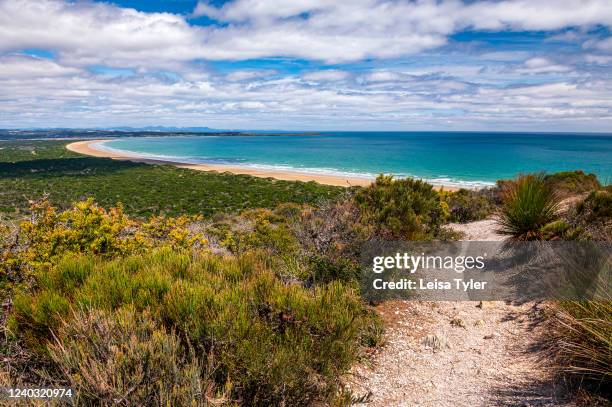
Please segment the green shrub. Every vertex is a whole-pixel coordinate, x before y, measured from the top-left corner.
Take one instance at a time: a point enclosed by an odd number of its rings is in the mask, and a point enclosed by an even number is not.
[[[547,224],[540,229],[539,233],[542,240],[581,240],[583,237],[583,229],[575,227],[569,224],[564,220],[557,220]]]
[[[544,177],[544,181],[549,188],[557,193],[559,197],[563,197],[575,195],[596,190],[602,187],[595,174],[586,174],[582,171],[578,170],[576,171],[567,171],[549,174]]]
[[[462,223],[480,220],[485,218],[493,213],[495,207],[489,195],[488,191],[478,191],[462,189],[455,192],[441,192],[441,196],[448,206],[449,216],[448,221]]]
[[[96,406],[101,405],[159,405],[204,405],[224,402],[223,387],[218,387],[210,378],[211,362],[197,358],[194,351],[183,345],[179,337],[163,328],[147,313],[136,312],[128,307],[112,313],[98,310],[81,310],[70,316],[69,322],[63,323],[57,331],[55,341],[48,345],[49,354],[57,369],[56,377],[57,383],[72,388],[78,405]]]
[[[557,219],[559,203],[556,194],[545,184],[544,175],[522,175],[508,187],[504,195],[504,202],[500,212],[500,218],[499,223],[501,227],[500,232],[521,240],[532,240],[541,238],[541,228]]]
[[[361,265],[357,262],[348,258],[342,258],[320,255],[312,253],[308,258],[309,262],[310,270],[309,276],[307,282],[311,284],[326,284],[332,281],[359,282],[363,271]]]
[[[191,215],[203,215],[208,216],[218,213],[237,213],[248,208],[275,208],[278,204],[287,202],[315,204],[324,199],[333,199],[344,191],[343,187],[323,185],[315,182],[297,182],[268,179],[245,175],[183,169],[167,165],[153,165],[105,158],[87,157],[65,150],[66,141],[46,141],[15,141],[3,142],[0,157],[0,212],[6,212],[12,217],[20,217],[19,211],[28,209],[28,199],[38,199],[47,191],[54,206],[68,208],[73,202],[92,197],[104,207],[110,207],[121,201],[125,204],[125,212],[131,216],[144,217],[164,214],[168,216]]]
[[[28,283],[34,271],[38,269],[47,269],[53,266],[55,262],[69,254],[93,254],[108,258],[144,252],[155,247],[167,246],[177,249],[200,249],[208,243],[203,234],[193,226],[202,219],[197,216],[182,216],[174,218],[156,216],[147,221],[135,220],[124,214],[122,205],[107,210],[99,206],[91,199],[75,203],[71,209],[59,212],[45,199],[31,203],[30,218],[21,222],[18,228],[17,237],[11,238],[15,243],[0,245],[0,283],[13,289],[22,282]]]
[[[570,213],[569,220],[574,227],[582,231],[581,237],[585,239],[604,241],[608,241],[612,240],[612,191],[605,189],[592,192],[583,200],[577,204],[574,211]]]
[[[445,205],[431,185],[423,181],[409,178],[396,180],[391,176],[380,175],[373,184],[357,192],[355,196],[355,201],[362,214],[362,221],[373,225],[378,235],[385,238],[415,240],[430,240],[436,236],[445,217]]]
[[[268,266],[269,261],[255,254],[240,256],[236,258],[176,252],[169,248],[161,248],[146,254],[111,261],[95,260],[89,256],[63,259],[56,267],[38,272],[38,285],[32,292],[17,295],[11,318],[11,330],[31,349],[44,357],[43,348],[49,348],[59,371],[68,365],[68,372],[55,379],[78,374],[77,359],[95,366],[103,361],[97,350],[105,341],[86,346],[74,337],[68,327],[74,326],[75,310],[102,311],[110,320],[119,321],[126,317],[120,312],[128,306],[136,314],[147,313],[155,330],[162,330],[167,334],[146,334],[154,328],[144,328],[145,349],[131,342],[130,336],[118,336],[110,340],[123,341],[118,347],[135,356],[126,360],[125,371],[136,365],[139,354],[174,341],[168,334],[174,332],[182,339],[180,357],[188,357],[190,343],[196,353],[214,361],[214,371],[210,378],[215,388],[228,389],[230,399],[248,405],[306,404],[335,397],[340,391],[338,379],[358,357],[361,344],[374,342],[380,328],[355,291],[337,282],[306,289],[299,285],[283,283]],[[163,359],[155,374],[164,375],[164,384],[173,380],[162,372],[175,357],[170,354],[156,356]],[[92,392],[97,391],[91,382],[79,380],[74,382]],[[143,389],[142,397],[160,397]],[[60,332],[58,344],[54,342],[52,333]],[[127,384],[115,388],[120,394]],[[182,366],[190,373],[189,365]]]
[[[147,222],[130,219],[124,212],[121,204],[107,210],[99,206],[91,199],[74,203],[72,208],[58,213],[46,198],[32,203],[30,218],[20,223],[18,244],[3,253],[3,265],[7,268],[13,265],[28,266],[32,268],[51,266],[55,260],[70,253],[77,254],[91,253],[109,258],[117,256],[143,252],[153,247],[165,245],[176,248],[185,248],[198,247],[206,243],[202,234],[193,230],[190,226],[202,218],[195,216],[182,216],[174,218],[168,218],[161,216],[153,217]]]
[[[577,207],[577,213],[587,221],[590,222],[606,222],[612,220],[612,192],[605,190],[591,192]]]
[[[298,248],[298,243],[294,235],[288,226],[286,218],[266,209],[259,209],[245,211],[238,216],[231,218],[230,222],[226,223],[225,232],[225,240],[221,243],[233,253],[242,253],[253,250],[264,250],[274,255],[293,255]]]
[[[303,256],[309,266],[303,279],[312,284],[326,283],[335,280],[353,283],[359,280],[361,276],[361,268],[359,264],[362,243],[372,237],[373,229],[371,225],[364,225],[361,221],[361,215],[350,192],[348,195],[335,202],[325,204],[318,208],[306,208],[301,214],[299,219],[292,224],[298,238]]]

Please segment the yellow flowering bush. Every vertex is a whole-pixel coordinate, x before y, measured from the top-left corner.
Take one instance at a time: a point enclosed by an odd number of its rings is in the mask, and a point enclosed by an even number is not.
[[[91,254],[109,258],[139,253],[154,247],[167,246],[176,249],[204,248],[207,242],[203,234],[192,226],[203,219],[198,216],[182,216],[174,218],[161,216],[154,217],[145,222],[129,218],[125,213],[121,204],[107,210],[99,206],[91,198],[84,201],[76,202],[72,208],[60,213],[45,199],[31,203],[30,209],[31,213],[30,218],[20,223],[14,243],[5,244],[1,256],[0,270],[7,276],[12,276],[16,280],[21,280],[29,270],[52,267],[58,258],[71,254]]]

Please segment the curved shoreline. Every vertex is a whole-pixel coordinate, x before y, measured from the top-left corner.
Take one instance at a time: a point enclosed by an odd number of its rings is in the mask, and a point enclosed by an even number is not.
[[[375,180],[356,177],[348,177],[336,175],[305,173],[294,171],[289,171],[249,168],[250,167],[215,164],[191,164],[168,160],[154,159],[137,154],[123,151],[114,151],[98,149],[93,145],[111,140],[107,139],[97,139],[95,140],[84,140],[71,143],[65,146],[68,150],[80,154],[103,158],[107,158],[160,165],[172,165],[181,168],[203,171],[228,172],[235,174],[249,175],[262,178],[273,178],[279,180],[308,182],[312,181],[326,185],[346,187],[357,186],[370,186]],[[438,190],[443,189],[449,191],[456,191],[461,189],[455,186],[441,185],[434,185],[434,188]]]
[[[347,187],[352,186],[369,186],[374,180],[361,178],[330,175],[259,169],[237,166],[214,164],[189,164],[168,160],[151,159],[134,153],[108,151],[95,148],[94,144],[110,140],[104,139],[97,140],[87,140],[74,142],[67,145],[66,148],[71,151],[81,154],[97,157],[108,158],[153,164],[172,165],[181,168],[203,171],[230,172],[236,174],[249,175],[264,178],[271,178],[288,181],[300,181],[305,182],[314,181],[322,184]],[[445,187],[445,189],[450,190],[454,188]]]

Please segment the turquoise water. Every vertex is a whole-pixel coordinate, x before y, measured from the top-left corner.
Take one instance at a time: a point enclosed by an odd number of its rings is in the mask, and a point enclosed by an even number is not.
[[[612,179],[612,135],[497,133],[401,132],[335,132],[298,136],[193,136],[126,138],[109,141],[96,148],[134,152],[153,157],[189,163],[207,163],[239,165],[259,168],[289,170],[308,173],[324,173],[362,177],[373,177],[380,173],[390,173],[400,176],[416,176],[437,184],[467,186],[489,185],[498,179],[511,178],[520,173],[545,171],[550,172],[579,169],[597,174],[602,181],[609,183]]]

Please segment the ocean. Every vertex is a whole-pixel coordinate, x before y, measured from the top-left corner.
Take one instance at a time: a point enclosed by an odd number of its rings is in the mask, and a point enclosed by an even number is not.
[[[207,136],[203,135],[160,137],[126,138],[110,140],[95,148],[124,151],[141,154],[148,157],[188,163],[204,163],[236,165],[265,169],[370,178],[382,173],[421,178],[438,185],[477,187],[493,185],[496,180],[512,178],[520,173],[551,172],[579,169],[597,174],[601,182],[612,183],[612,134],[495,133],[477,132],[325,132],[312,135]]]

